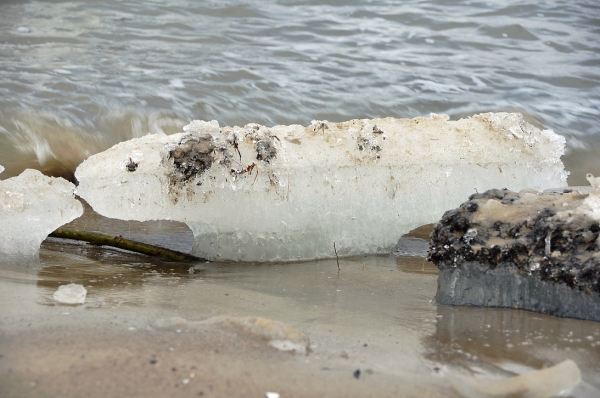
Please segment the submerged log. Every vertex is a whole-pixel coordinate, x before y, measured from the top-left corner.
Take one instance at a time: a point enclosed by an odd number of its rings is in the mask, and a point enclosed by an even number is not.
[[[176,261],[202,261],[203,259],[194,256],[190,254],[180,252],[124,238],[121,236],[112,236],[100,233],[84,231],[67,228],[59,228],[50,234],[49,237],[86,241],[93,244],[106,246],[110,246],[151,256],[157,256]]]
[[[569,189],[544,193],[528,190],[517,193],[507,190],[491,190],[472,196],[458,208],[445,213],[441,221],[434,227],[428,258],[440,269],[436,301],[441,304],[519,308],[553,315],[600,321],[600,189],[593,188]]]

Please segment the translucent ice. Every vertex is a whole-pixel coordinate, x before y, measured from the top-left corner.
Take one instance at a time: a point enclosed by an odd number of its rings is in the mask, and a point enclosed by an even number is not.
[[[64,304],[83,304],[87,295],[87,291],[82,285],[76,284],[71,283],[71,284],[59,286],[58,290],[53,294],[53,298],[57,301]]]
[[[121,143],[102,153],[92,156],[78,167],[75,175],[79,181],[78,194],[105,216],[127,220],[169,219],[187,222],[195,236],[193,254],[214,260],[259,261],[287,261],[335,256],[334,241],[339,256],[389,252],[400,236],[417,226],[437,221],[444,211],[457,206],[467,194],[498,186],[518,190],[528,187],[540,189],[565,185],[566,175],[560,157],[563,153],[565,140],[551,131],[542,131],[524,122],[520,114],[488,113],[450,122],[447,115],[433,115],[429,118],[356,120],[340,123],[314,121],[307,128],[297,125],[268,127],[252,124],[241,127],[219,127],[217,122],[193,121],[180,134],[147,136]]]
[[[38,171],[28,169],[16,177],[0,181],[0,216],[2,220],[0,224],[0,257],[4,260],[19,262],[36,259],[38,255],[40,245],[50,232],[80,216],[84,212],[81,203],[73,197],[74,185],[64,179],[47,177]]]

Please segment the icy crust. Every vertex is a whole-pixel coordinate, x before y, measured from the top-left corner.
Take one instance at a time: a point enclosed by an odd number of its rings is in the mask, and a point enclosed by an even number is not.
[[[195,234],[193,254],[213,260],[256,261],[286,261],[334,257],[334,241],[339,255],[389,252],[402,234],[416,227],[439,219],[444,210],[458,205],[465,193],[500,185],[515,189],[532,187],[540,189],[565,185],[566,175],[560,158],[565,139],[549,131],[543,132],[524,122],[519,114],[479,114],[459,121],[449,121],[448,115],[433,115],[429,118],[356,120],[340,123],[317,121],[306,127],[298,125],[267,127],[251,123],[243,127],[219,127],[217,122],[194,121],[180,134],[147,136],[121,143],[106,151],[91,157],[78,167],[76,174],[79,184],[77,191],[101,215],[128,220],[168,219],[186,222]]]
[[[525,190],[518,193],[506,190],[492,190],[473,195],[457,209],[448,211],[434,228],[428,257],[440,270],[436,300],[442,304],[511,307],[564,316],[600,321],[600,229],[598,217],[600,190],[581,188],[547,192],[543,193]]]
[[[4,261],[17,262],[37,259],[40,245],[50,232],[80,216],[83,214],[83,208],[80,202],[74,198],[73,193],[75,186],[71,183],[61,178],[48,177],[36,170],[26,169],[19,176],[0,181],[0,217],[2,221],[0,225],[0,257]]]

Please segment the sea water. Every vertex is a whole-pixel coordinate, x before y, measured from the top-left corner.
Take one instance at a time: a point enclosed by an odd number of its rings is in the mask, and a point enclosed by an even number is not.
[[[71,177],[76,166],[90,155],[126,139],[156,132],[175,133],[193,119],[218,120],[221,125],[244,125],[251,122],[267,125],[308,124],[314,119],[338,122],[359,118],[426,116],[431,112],[448,114],[453,118],[486,111],[519,111],[540,127],[549,128],[567,138],[566,169],[571,171],[570,185],[585,185],[585,173],[600,174],[595,155],[600,147],[599,113],[600,101],[600,32],[598,28],[599,5],[593,0],[541,2],[501,1],[380,1],[358,2],[314,1],[255,1],[199,2],[190,0],[150,1],[107,1],[53,1],[3,2],[0,6],[0,163],[7,168],[2,178],[18,174],[26,167],[42,169],[46,173]]]

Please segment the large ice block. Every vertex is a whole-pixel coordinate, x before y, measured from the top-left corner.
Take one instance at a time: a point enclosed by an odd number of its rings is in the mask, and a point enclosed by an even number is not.
[[[83,212],[83,207],[73,194],[75,186],[71,183],[61,178],[48,177],[36,170],[26,169],[19,176],[0,181],[0,248],[0,261],[19,262],[37,259],[41,242],[45,239],[50,232],[80,216]]]
[[[565,139],[549,130],[542,131],[525,122],[520,114],[486,113],[451,122],[446,114],[406,119],[367,119],[336,123],[317,121],[306,127],[298,125],[268,127],[252,124],[241,127],[219,127],[217,122],[194,121],[176,135],[151,135],[121,143],[88,159],[76,169],[77,193],[102,215],[127,220],[167,219],[187,222],[195,236],[193,254],[214,260],[257,261],[287,261],[334,257],[334,242],[339,256],[389,252],[401,235],[418,226],[438,220],[446,209],[456,207],[467,194],[495,187],[506,187],[511,189],[560,187],[566,185],[566,173],[560,158],[564,149]]]

